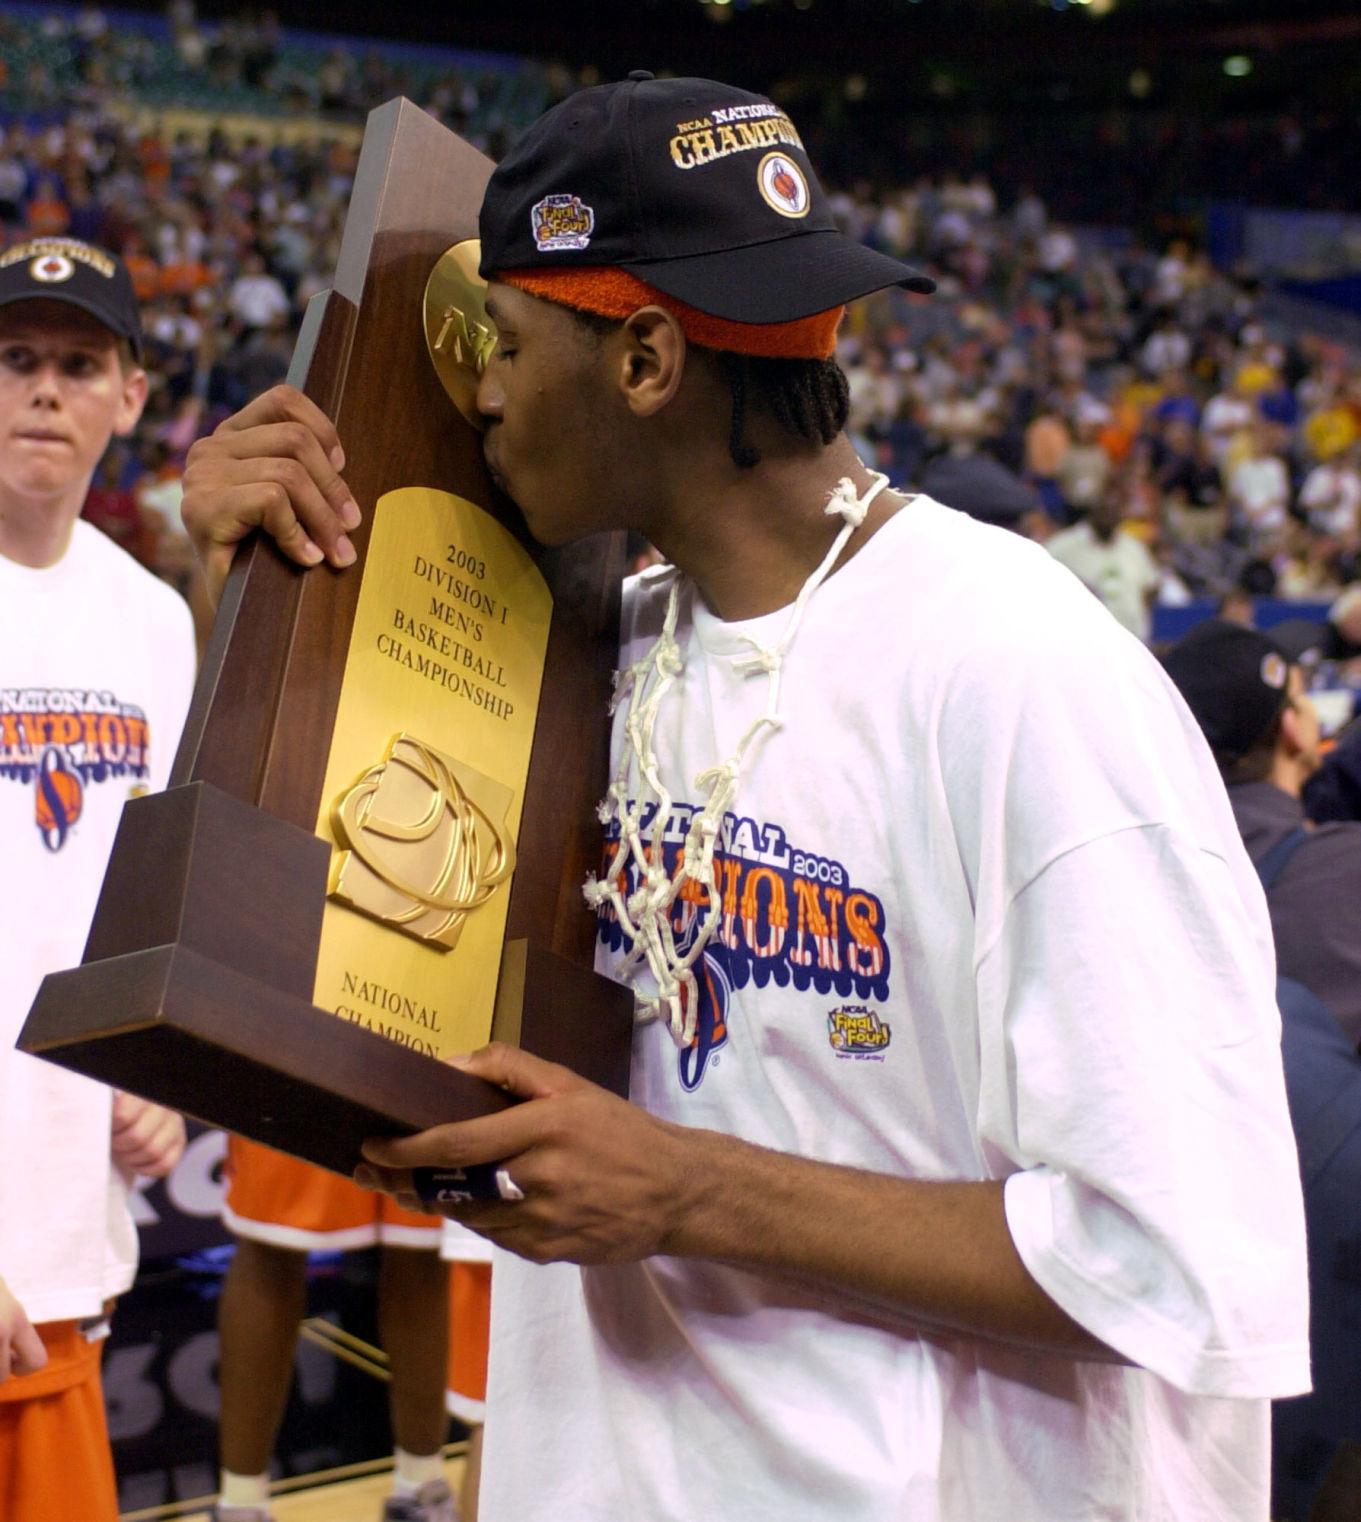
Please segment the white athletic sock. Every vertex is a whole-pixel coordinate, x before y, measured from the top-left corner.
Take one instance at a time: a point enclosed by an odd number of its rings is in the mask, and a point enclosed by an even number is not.
[[[269,1508],[269,1482],[267,1473],[246,1476],[236,1474],[224,1468],[220,1472],[220,1500],[223,1506]]]
[[[416,1494],[422,1486],[430,1481],[443,1478],[443,1461],[440,1452],[425,1456],[415,1455],[397,1447],[394,1454],[395,1460],[393,1493],[398,1496],[407,1496]]]

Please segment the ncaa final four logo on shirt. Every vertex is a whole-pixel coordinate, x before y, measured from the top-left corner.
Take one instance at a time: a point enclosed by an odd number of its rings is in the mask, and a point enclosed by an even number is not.
[[[563,250],[581,250],[588,247],[594,227],[594,211],[576,196],[555,193],[544,198],[531,208],[531,219],[536,246],[542,251]]]
[[[34,787],[34,821],[46,848],[54,853],[63,847],[82,814],[86,787],[119,778],[146,779],[149,775],[149,726],[145,713],[137,706],[119,702],[112,694],[62,689],[0,689],[0,779]]]
[[[882,1061],[891,1040],[891,1028],[867,1007],[859,1005],[846,1005],[832,1011],[827,1015],[829,1044],[839,1058]]]
[[[855,886],[847,868],[837,860],[791,846],[782,827],[729,814],[724,817],[713,860],[720,897],[718,928],[695,967],[700,1003],[695,1040],[678,1054],[681,1086],[694,1091],[705,1076],[711,1056],[729,1040],[729,1006],[733,992],[754,983],[861,1000],[889,998],[890,963],[884,907],[875,895]],[[697,931],[703,889],[688,883],[672,909],[672,930],[682,955]],[[674,804],[662,842],[663,865],[674,876],[695,805]],[[607,903],[599,910],[598,939],[613,951],[627,951],[627,935]],[[629,863],[620,886],[625,900],[636,885],[636,864]],[[617,841],[617,823],[605,848],[602,877],[610,870]],[[650,834],[655,804],[644,809],[640,827],[645,840]]]

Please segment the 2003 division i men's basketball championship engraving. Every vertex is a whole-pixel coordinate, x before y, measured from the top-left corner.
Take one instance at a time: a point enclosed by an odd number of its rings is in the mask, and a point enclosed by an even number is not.
[[[549,590],[525,548],[489,514],[463,498],[426,488],[408,488],[385,495],[376,506],[316,830],[336,848],[322,932],[313,1002],[400,1043],[441,1058],[474,1048],[489,1036],[509,899],[500,888],[511,876],[552,610]]]

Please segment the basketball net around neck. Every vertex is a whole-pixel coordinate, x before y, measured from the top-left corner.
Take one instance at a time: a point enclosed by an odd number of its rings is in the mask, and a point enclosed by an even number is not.
[[[850,478],[843,478],[829,496],[825,512],[844,521],[824,559],[806,580],[792,606],[779,639],[769,647],[748,636],[741,636],[751,651],[731,658],[734,667],[742,676],[765,672],[768,679],[765,708],[746,730],[729,759],[698,774],[693,785],[704,806],[691,816],[675,876],[667,872],[662,852],[674,802],[663,783],[653,742],[658,714],[665,695],[685,667],[675,636],[682,577],[675,571],[660,637],[637,662],[616,674],[611,715],[627,704],[624,738],[619,764],[597,814],[605,828],[617,822],[620,836],[603,879],[590,874],[582,891],[593,910],[609,904],[632,945],[617,970],[624,982],[633,979],[645,966],[657,985],[655,997],[635,992],[639,1022],[665,1017],[675,1044],[686,1048],[696,1034],[699,1000],[695,967],[721,920],[721,899],[714,868],[714,850],[724,816],[734,805],[740,773],[751,747],[762,731],[781,727],[778,707],[782,666],[811,597],[835,565],[852,533],[862,524],[872,502],[888,484],[887,476],[873,471],[871,486],[859,497]],[[683,894],[695,904],[696,924],[685,951],[678,951],[672,917],[675,901]],[[655,802],[649,841],[642,839],[642,817]],[[638,881],[627,897],[623,889],[632,868]]]

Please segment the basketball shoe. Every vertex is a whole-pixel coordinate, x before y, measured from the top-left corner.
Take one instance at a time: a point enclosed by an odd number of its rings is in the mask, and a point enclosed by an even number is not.
[[[415,1494],[402,1496],[390,1496],[385,1503],[380,1522],[459,1522],[458,1510],[452,1493],[443,1479],[433,1479],[422,1485]]]

